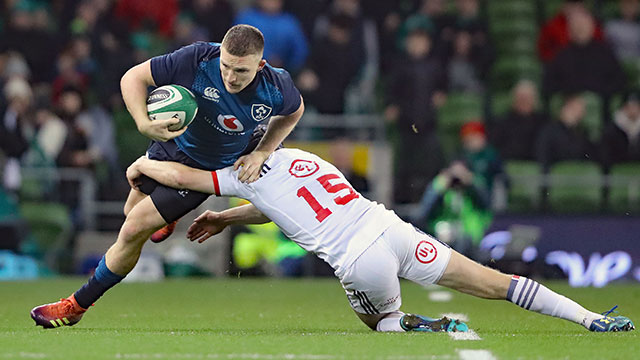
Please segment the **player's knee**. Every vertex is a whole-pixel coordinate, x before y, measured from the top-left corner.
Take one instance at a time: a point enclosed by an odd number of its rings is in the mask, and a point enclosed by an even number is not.
[[[118,240],[125,243],[133,243],[144,242],[156,229],[151,227],[147,224],[136,219],[131,219],[127,218],[121,228]]]
[[[129,215],[130,212],[134,205],[135,204],[129,204],[129,202],[126,202],[124,205],[123,209],[123,213],[125,217]]]

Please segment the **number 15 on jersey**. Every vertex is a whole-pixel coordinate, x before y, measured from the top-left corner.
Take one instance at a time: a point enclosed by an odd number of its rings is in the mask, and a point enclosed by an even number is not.
[[[328,174],[321,176],[316,179],[328,193],[334,194],[344,189],[348,189],[348,194],[342,196],[338,196],[332,199],[338,205],[345,205],[354,199],[358,198],[359,196],[350,185],[341,181],[332,184],[331,180],[337,179],[341,180],[339,175],[335,174]],[[309,190],[304,186],[299,188],[296,195],[304,199],[316,214],[316,218],[320,223],[330,215],[332,214],[331,210],[322,206]]]

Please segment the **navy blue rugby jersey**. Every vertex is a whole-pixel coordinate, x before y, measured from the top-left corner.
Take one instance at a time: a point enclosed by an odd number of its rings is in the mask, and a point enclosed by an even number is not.
[[[288,115],[296,111],[301,103],[300,94],[287,71],[267,65],[257,73],[256,77],[247,87],[237,94],[228,93],[223,83],[220,70],[220,43],[197,42],[167,54],[151,58],[151,73],[157,86],[176,84],[181,85],[191,90],[195,95],[199,108],[197,115],[185,133],[174,139],[181,150],[204,167],[213,170],[232,165],[245,148],[255,127],[260,123],[275,115]]]

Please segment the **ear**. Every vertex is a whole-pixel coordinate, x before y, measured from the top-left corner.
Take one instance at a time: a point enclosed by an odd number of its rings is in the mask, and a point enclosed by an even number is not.
[[[261,59],[259,63],[258,70],[259,71],[263,69],[266,64],[266,60],[265,59]]]

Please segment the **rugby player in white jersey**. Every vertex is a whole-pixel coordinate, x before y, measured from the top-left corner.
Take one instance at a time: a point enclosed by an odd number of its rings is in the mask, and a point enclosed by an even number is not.
[[[194,190],[219,196],[234,196],[247,199],[251,204],[217,212],[207,211],[197,218],[186,233],[190,240],[202,242],[233,224],[253,224],[273,221],[292,240],[308,251],[312,252],[332,266],[346,292],[349,302],[360,319],[374,331],[467,331],[467,325],[457,320],[445,317],[438,319],[400,312],[401,300],[399,277],[413,281],[421,285],[437,284],[479,297],[490,299],[505,299],[529,310],[575,322],[592,331],[628,331],[634,329],[633,321],[623,316],[610,317],[589,311],[573,301],[552,291],[535,281],[524,277],[504,274],[470,260],[436,239],[414,228],[382,205],[365,198],[355,191],[336,167],[313,154],[301,150],[283,148],[276,151],[265,161],[260,178],[254,183],[244,183],[238,180],[237,170],[229,167],[214,171],[198,170],[176,162],[156,161],[142,157],[132,164],[127,171],[128,180],[134,188],[140,175],[146,175],[169,187]]]

